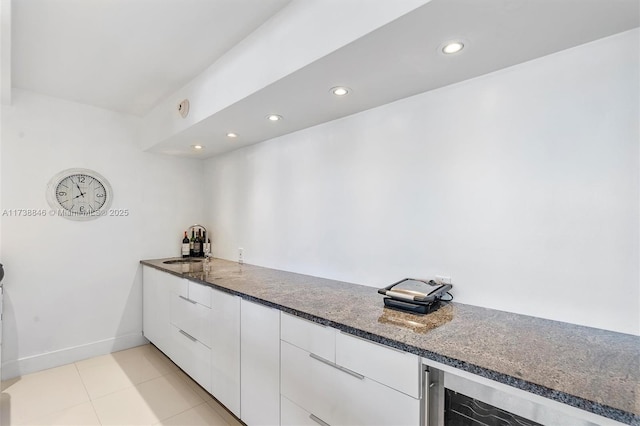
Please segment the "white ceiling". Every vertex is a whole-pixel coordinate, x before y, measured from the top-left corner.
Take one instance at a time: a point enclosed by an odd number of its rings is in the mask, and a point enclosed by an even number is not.
[[[217,113],[154,147],[153,151],[178,155],[207,157],[261,141],[513,65],[637,27],[640,23],[640,0],[433,0],[426,4]],[[286,4],[283,0],[13,0],[13,86],[142,116],[161,100],[181,87]],[[448,57],[437,52],[441,42],[454,38],[463,38],[468,45],[460,54]],[[329,94],[329,88],[338,84],[347,85],[354,90],[348,97],[337,99]],[[265,120],[264,116],[275,110],[286,118],[275,126]],[[195,153],[190,146],[196,142],[206,145],[205,152]],[[224,136],[230,129],[241,135],[237,140],[230,140]]]
[[[219,112],[154,147],[153,151],[176,155],[209,157],[388,103],[403,98],[458,82],[640,26],[640,0],[434,0],[424,5]],[[443,42],[461,37],[468,45],[460,53],[450,56],[441,55],[439,48]],[[329,93],[330,87],[343,84],[354,90],[347,97],[337,98]],[[271,123],[263,118],[273,111],[286,118],[281,122]],[[206,145],[205,152],[196,152],[190,147],[195,143]],[[241,136],[232,140],[224,137],[230,129]]]
[[[188,82],[286,5],[289,0],[12,0],[12,86],[113,110],[143,116],[161,100]]]

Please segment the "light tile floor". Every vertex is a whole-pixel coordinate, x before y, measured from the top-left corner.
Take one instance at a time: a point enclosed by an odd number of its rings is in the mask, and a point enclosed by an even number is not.
[[[144,345],[135,348],[89,359],[2,382],[0,397],[0,426],[23,425],[117,425],[232,426],[243,425],[164,355],[152,345]]]

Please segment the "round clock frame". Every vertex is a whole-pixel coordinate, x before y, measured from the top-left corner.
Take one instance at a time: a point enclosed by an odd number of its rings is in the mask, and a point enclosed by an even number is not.
[[[55,210],[55,214],[71,220],[85,221],[94,219],[106,215],[113,199],[113,192],[110,184],[107,179],[93,170],[81,168],[72,168],[61,171],[50,180],[47,186],[47,200],[51,208]]]

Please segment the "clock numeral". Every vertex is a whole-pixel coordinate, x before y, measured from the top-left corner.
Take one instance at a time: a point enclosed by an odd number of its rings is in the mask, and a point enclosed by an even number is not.
[[[78,182],[81,183],[85,183],[85,176],[78,176]]]
[[[101,198],[105,196],[105,195],[104,193],[100,193],[95,195],[97,196],[95,197]]]
[[[67,193],[63,191],[61,191],[57,193],[59,194],[57,195],[62,196],[66,196]]]
[[[79,211],[83,213],[85,211],[85,207],[86,206],[82,205],[79,207]]]

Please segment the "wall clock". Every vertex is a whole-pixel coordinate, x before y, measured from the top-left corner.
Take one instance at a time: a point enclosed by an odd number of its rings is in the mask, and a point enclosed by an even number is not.
[[[110,183],[100,174],[92,170],[79,168],[72,168],[60,172],[51,179],[47,187],[47,200],[51,208],[55,210],[54,214],[73,220],[90,220],[106,215],[113,198],[113,194]]]

